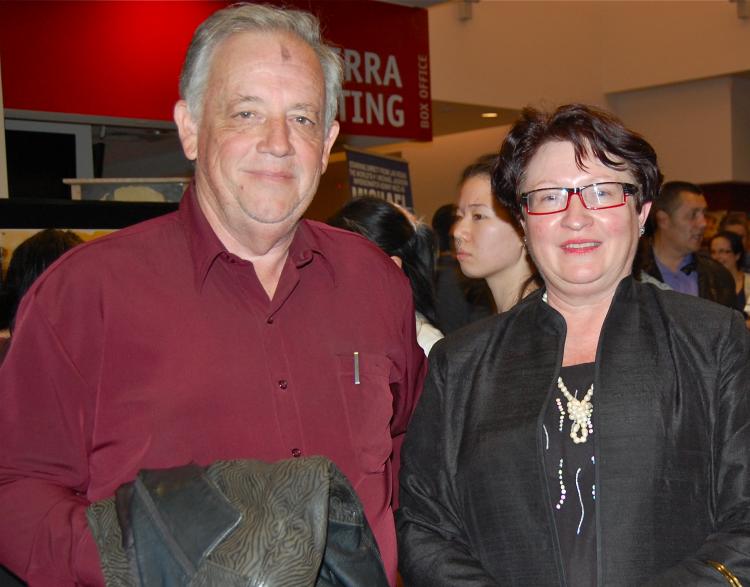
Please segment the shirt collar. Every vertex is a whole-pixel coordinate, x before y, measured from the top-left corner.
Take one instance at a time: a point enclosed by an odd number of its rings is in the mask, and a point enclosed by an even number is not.
[[[655,254],[654,257],[656,263],[663,276],[665,272],[677,276],[679,271],[688,276],[693,272],[696,271],[697,262],[693,253],[687,253],[681,260],[678,266],[678,272],[671,271],[668,267],[663,264]]]
[[[231,255],[212,229],[198,203],[195,191],[195,183],[191,182],[180,203],[179,213],[186,230],[195,277],[196,288],[200,290],[216,258],[222,254]],[[297,227],[289,251],[289,260],[299,269],[310,264],[316,255],[320,257],[331,280],[335,285],[335,271],[325,252],[325,244],[324,231],[315,230],[317,222],[302,220]]]
[[[697,260],[695,254],[691,253],[684,258],[680,264],[680,269],[685,275],[689,275],[697,270]]]
[[[332,246],[327,237],[328,233],[320,222],[308,220],[301,220],[298,225],[292,242],[290,246],[289,257],[294,265],[299,269],[311,263],[315,257],[319,257],[329,276],[335,286],[336,279],[335,268],[326,251],[326,245]]]
[[[195,184],[193,180],[184,194],[180,203],[179,212],[182,222],[185,227],[191,259],[193,263],[196,288],[200,291],[210,268],[217,257],[222,253],[226,253],[226,249],[214,232],[199,205],[195,192]]]

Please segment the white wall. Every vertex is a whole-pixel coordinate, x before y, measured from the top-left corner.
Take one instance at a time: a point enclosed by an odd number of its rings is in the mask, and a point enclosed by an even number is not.
[[[379,152],[388,153],[399,152],[403,158],[409,162],[409,166],[415,212],[429,223],[435,210],[444,204],[455,201],[457,193],[457,183],[463,169],[481,155],[497,151],[508,129],[506,126],[448,135],[438,137],[431,143],[402,143],[378,149]]]
[[[598,2],[605,22],[616,27],[614,35],[604,35],[608,42],[604,48],[607,56],[603,73],[603,88],[606,93],[732,74],[750,69],[750,19],[738,19],[736,4],[727,0],[709,1]]]
[[[604,98],[599,51],[591,50],[585,41],[599,21],[599,2],[485,2],[473,3],[473,18],[465,23],[457,19],[458,6],[454,3],[441,4],[429,8],[431,74],[433,99],[518,108],[530,103],[581,101],[602,103]]]
[[[665,180],[683,180],[695,183],[705,183],[725,181],[733,178],[732,117],[732,81],[729,76],[621,93],[610,96],[611,109],[620,117],[627,126],[643,134],[656,150]]]
[[[750,80],[730,74],[750,71],[750,21],[737,18],[736,4],[727,0],[675,1],[506,1],[482,0],[472,5],[473,19],[463,22],[458,19],[459,4],[450,2],[429,7],[432,95],[434,99],[518,109],[528,104],[546,108],[577,101],[610,108],[655,145],[666,176],[699,182],[750,181]],[[493,148],[508,128],[438,137],[433,143],[390,146],[387,151],[400,151],[410,163],[416,210],[426,216],[455,195],[455,183],[462,169],[469,161]]]
[[[736,181],[750,182],[750,77],[741,77],[735,76],[732,80],[732,116],[733,176]]]
[[[737,19],[736,4],[727,1],[527,1],[523,2],[482,0],[473,5],[473,18],[465,23],[457,20],[458,6],[453,2],[429,7],[432,94],[435,99],[517,108],[530,103],[580,101],[605,104],[605,94],[730,74],[750,70],[750,19]]]

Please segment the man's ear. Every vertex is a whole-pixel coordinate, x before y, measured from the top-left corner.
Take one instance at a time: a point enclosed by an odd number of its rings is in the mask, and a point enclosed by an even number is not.
[[[180,100],[175,104],[174,111],[174,118],[178,131],[183,150],[186,158],[192,161],[197,158],[198,144],[197,135],[198,137],[198,128],[189,111],[187,104],[184,100]]]
[[[670,218],[668,214],[663,210],[657,210],[654,215],[656,226],[660,228],[664,226],[669,222]]]
[[[326,136],[324,139],[322,165],[322,174],[326,171],[331,150],[339,133],[340,127],[338,121],[334,120],[331,124]]]

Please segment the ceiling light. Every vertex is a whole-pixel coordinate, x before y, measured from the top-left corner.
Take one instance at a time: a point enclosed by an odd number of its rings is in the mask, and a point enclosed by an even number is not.
[[[482,118],[496,118],[499,116],[497,112],[483,112],[481,115]]]

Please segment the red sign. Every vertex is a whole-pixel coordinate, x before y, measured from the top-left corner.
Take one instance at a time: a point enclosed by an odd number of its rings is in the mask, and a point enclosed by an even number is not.
[[[428,16],[426,10],[378,2],[320,2],[309,1],[312,11],[318,14],[329,38],[340,47],[345,69],[344,95],[339,108],[339,117],[343,133],[432,140],[429,64]]]
[[[69,1],[0,1],[0,51],[5,108],[12,109],[148,120],[171,120],[182,60],[195,27],[211,13],[227,2],[204,1],[109,1],[91,2]],[[351,1],[294,0],[290,4],[315,12],[322,21],[326,38],[338,48],[345,64],[345,82],[339,117],[344,134],[431,140],[431,109],[427,10],[367,0]]]

